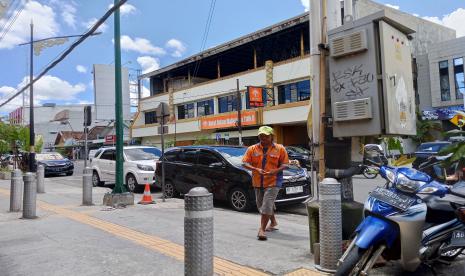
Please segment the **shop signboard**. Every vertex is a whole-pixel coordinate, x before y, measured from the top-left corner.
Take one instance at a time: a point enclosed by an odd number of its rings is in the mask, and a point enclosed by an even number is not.
[[[248,90],[249,102],[251,107],[259,107],[263,106],[263,88],[261,87],[248,86],[247,88]]]
[[[224,115],[219,115],[211,117],[201,118],[201,130],[216,129],[236,127],[238,118],[237,113],[233,113],[229,113]],[[241,112],[241,122],[242,126],[246,126],[255,125],[258,123],[257,116],[257,112],[253,110],[246,110]]]

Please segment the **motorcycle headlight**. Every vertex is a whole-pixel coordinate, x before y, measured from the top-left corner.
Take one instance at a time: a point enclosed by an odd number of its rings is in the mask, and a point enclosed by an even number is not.
[[[138,164],[137,167],[139,169],[145,171],[154,171],[153,167],[146,165],[142,165]]]
[[[408,193],[416,193],[421,186],[427,183],[425,182],[412,180],[400,173],[399,173],[397,177],[396,184],[396,188],[397,188],[402,191]]]

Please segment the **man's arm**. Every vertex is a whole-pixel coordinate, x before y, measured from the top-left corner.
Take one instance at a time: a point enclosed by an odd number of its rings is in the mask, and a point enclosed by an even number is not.
[[[251,164],[247,163],[246,164],[245,162],[241,165],[245,168],[252,171],[256,171],[260,174],[264,174],[266,172],[261,169],[256,167],[253,167]]]
[[[256,171],[261,174],[265,173],[264,172],[262,169],[255,167],[250,164],[252,160],[252,152],[251,148],[248,148],[242,160],[243,163],[242,166],[247,169],[252,171]]]

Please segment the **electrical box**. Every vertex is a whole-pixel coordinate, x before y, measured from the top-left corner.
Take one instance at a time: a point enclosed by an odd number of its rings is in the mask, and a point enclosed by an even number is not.
[[[376,135],[416,135],[415,97],[413,86],[412,59],[408,35],[414,31],[398,22],[388,11],[382,11],[351,22],[347,22],[342,26],[328,32],[330,53],[329,62],[331,101],[333,124],[333,137],[369,136]]]

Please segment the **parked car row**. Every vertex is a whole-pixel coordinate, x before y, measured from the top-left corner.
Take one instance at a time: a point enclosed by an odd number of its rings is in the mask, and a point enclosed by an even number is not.
[[[185,147],[178,147],[167,150],[162,158],[165,163],[165,192],[167,196],[173,197],[188,193],[189,190],[195,187],[204,187],[212,193],[215,200],[228,201],[232,208],[238,211],[248,211],[255,205],[255,196],[252,185],[252,177],[251,172],[242,167],[242,158],[246,151],[246,147],[222,146],[187,146]],[[302,202],[310,196],[310,179],[306,169],[298,166],[289,166],[283,173],[283,184],[276,201],[276,205]],[[155,185],[161,188],[161,166],[156,166],[156,178]]]

